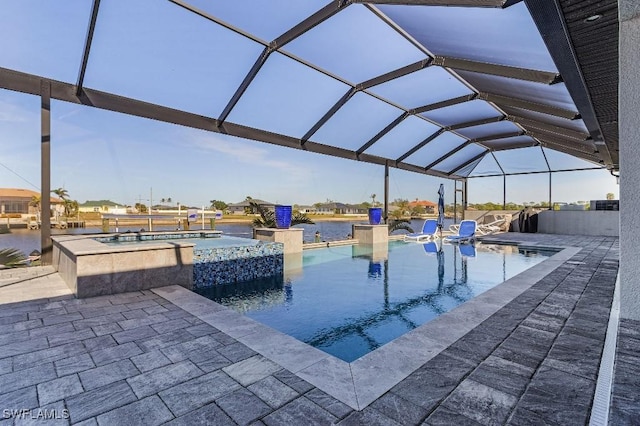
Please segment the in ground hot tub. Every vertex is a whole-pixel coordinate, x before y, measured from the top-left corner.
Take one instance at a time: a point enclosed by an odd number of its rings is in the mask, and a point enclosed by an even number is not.
[[[191,290],[196,285],[200,287],[282,274],[283,268],[283,245],[279,243],[266,243],[255,240],[221,237],[220,231],[170,231],[91,235],[75,235],[53,236],[53,265],[77,297],[88,297],[149,289],[171,285],[180,285]]]

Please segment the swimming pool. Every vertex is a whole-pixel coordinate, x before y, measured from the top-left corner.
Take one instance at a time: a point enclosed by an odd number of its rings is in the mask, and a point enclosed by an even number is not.
[[[351,246],[341,246],[307,250],[303,254],[303,269],[297,276],[255,280],[233,285],[224,285],[197,291],[205,296],[345,361],[350,362],[467,301],[544,260],[555,252],[526,250],[513,246],[489,245],[463,246],[443,245],[406,243],[392,240],[386,248]]]

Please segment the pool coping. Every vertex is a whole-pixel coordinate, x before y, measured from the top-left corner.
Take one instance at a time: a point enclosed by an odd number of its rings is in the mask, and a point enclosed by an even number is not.
[[[431,321],[401,336],[351,363],[346,362],[234,311],[228,308],[179,286],[169,286],[152,289],[153,292],[237,340],[268,359],[276,363],[354,409],[362,410],[416,370],[561,265],[583,249],[576,247],[550,247],[549,245],[530,243],[529,247],[562,250],[549,258]]]

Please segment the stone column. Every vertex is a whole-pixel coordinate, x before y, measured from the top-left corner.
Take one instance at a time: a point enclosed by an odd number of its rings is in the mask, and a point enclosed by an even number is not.
[[[361,224],[363,225],[354,224],[352,227],[352,237],[358,240],[359,244],[371,245],[380,244],[386,244],[388,241],[388,225],[385,224],[381,225],[373,225]]]
[[[639,186],[640,178],[640,145],[638,141],[640,134],[640,48],[640,7],[635,0],[619,0],[620,32],[619,37],[619,125],[620,137],[619,141],[620,153],[620,198],[621,202],[620,217],[620,279],[621,301],[621,318],[640,320],[640,280],[637,275],[640,270],[640,194]]]
[[[253,233],[253,238],[263,241],[284,243],[284,254],[286,255],[292,253],[300,253],[303,249],[303,228],[297,228],[281,229],[273,228],[254,228]]]

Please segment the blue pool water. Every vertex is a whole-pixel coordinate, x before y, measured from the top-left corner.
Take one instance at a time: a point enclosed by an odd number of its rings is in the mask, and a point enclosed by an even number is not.
[[[100,238],[95,238],[99,241],[107,245],[113,246],[130,245],[156,244],[160,242],[173,242],[177,241],[195,244],[195,249],[223,248],[226,247],[235,247],[254,246],[260,243],[260,241],[247,238],[228,236],[219,236],[211,237],[212,236],[204,238],[171,238],[169,237],[165,239],[159,238],[154,240],[120,241],[103,240]]]
[[[348,362],[352,361],[465,302],[542,261],[554,253],[539,251],[525,251],[514,246],[486,245],[459,248],[453,245],[444,245],[438,250],[435,246],[395,241],[389,243],[388,250],[373,250],[355,246],[343,246],[303,251],[303,268],[287,272],[284,276],[198,290],[199,293],[248,316]]]

